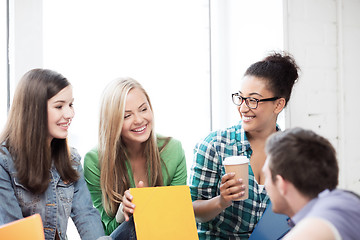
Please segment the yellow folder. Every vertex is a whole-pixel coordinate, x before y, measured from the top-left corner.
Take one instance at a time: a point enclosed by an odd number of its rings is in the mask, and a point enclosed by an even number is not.
[[[189,186],[183,185],[179,186],[150,187],[142,188],[131,188],[130,192],[133,197],[133,202],[135,205],[135,209],[133,215],[135,225],[136,235],[138,240],[198,240],[198,237],[195,218],[191,199]]]
[[[34,215],[18,220],[12,222],[4,225],[0,226],[0,239],[13,240],[43,240],[45,239],[44,234],[43,226],[41,218],[39,214],[34,214]]]

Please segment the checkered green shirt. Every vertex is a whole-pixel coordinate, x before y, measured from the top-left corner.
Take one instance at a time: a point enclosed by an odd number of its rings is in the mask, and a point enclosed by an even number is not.
[[[220,195],[220,191],[221,177],[226,173],[222,164],[225,157],[236,155],[245,155],[250,159],[252,152],[251,148],[240,122],[238,125],[219,131],[212,132],[202,141],[195,146],[194,153],[194,162],[191,168],[191,173],[189,182],[192,200],[206,200],[214,197]],[[264,188],[260,193],[260,188],[254,177],[250,164],[249,165],[249,198],[242,201],[234,201],[231,206],[227,208],[211,221],[204,223],[197,223],[198,232],[200,240],[217,239],[248,239],[258,221],[261,217],[269,201],[269,198]]]

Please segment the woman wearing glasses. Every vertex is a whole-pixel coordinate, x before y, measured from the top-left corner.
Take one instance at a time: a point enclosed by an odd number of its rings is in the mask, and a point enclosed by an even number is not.
[[[221,130],[210,133],[205,139],[197,144],[194,151],[194,161],[191,171],[189,186],[190,184],[194,210],[198,225],[199,239],[247,239],[250,235],[266,208],[269,198],[263,186],[265,178],[261,170],[266,158],[264,146],[268,137],[279,129],[276,123],[278,115],[288,103],[294,83],[298,78],[298,67],[294,59],[286,53],[273,53],[262,60],[251,65],[245,72],[239,92],[232,94],[232,99],[239,112],[241,120],[237,125]],[[247,190],[240,179],[235,179],[233,173],[226,174],[222,163],[225,158],[233,155],[243,155],[250,159],[249,168],[249,186]],[[245,195],[245,191],[249,191],[249,199],[237,201],[233,200]]]

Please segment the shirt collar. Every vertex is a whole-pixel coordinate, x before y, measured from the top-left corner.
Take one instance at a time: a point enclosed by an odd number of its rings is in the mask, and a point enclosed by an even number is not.
[[[242,119],[236,127],[236,140],[241,142],[241,143],[245,145],[249,145],[248,139],[245,131],[243,127],[242,126]],[[276,131],[281,131],[281,130],[278,124],[276,124]]]

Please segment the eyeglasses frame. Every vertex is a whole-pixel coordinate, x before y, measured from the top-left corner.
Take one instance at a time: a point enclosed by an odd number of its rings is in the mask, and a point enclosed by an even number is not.
[[[233,93],[232,96],[232,100],[235,105],[240,106],[242,105],[245,100],[245,102],[246,106],[251,109],[256,109],[258,106],[259,102],[276,101],[274,100],[280,99],[280,97],[276,97],[261,99],[259,99],[251,97],[243,97],[238,94],[240,93]],[[252,99],[256,101],[256,107],[253,107],[255,108],[249,106],[247,99]],[[241,98],[242,100],[240,104],[236,104],[234,101],[234,96],[238,97],[239,99]]]

